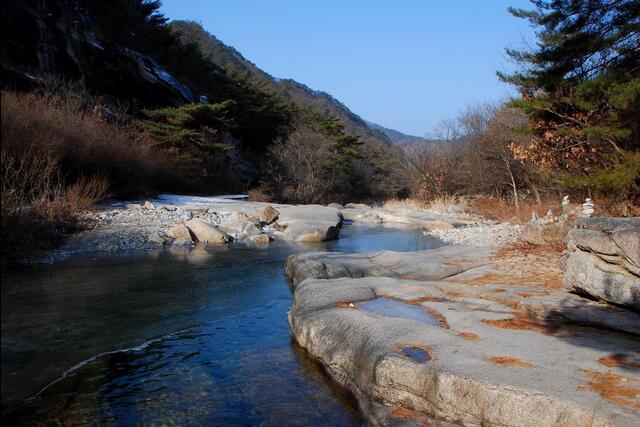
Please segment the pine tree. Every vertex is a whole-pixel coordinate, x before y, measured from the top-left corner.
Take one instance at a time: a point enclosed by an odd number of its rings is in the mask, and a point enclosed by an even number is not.
[[[519,71],[512,74],[497,73],[501,79],[518,87],[523,97],[512,103],[527,113],[530,123],[530,139],[528,144],[514,146],[514,155],[522,161],[532,162],[541,168],[549,171],[564,184],[577,189],[637,197],[640,180],[640,0],[533,0],[535,10],[509,9],[514,16],[529,20],[538,30],[536,47],[530,50],[507,49],[507,53],[519,66]]]

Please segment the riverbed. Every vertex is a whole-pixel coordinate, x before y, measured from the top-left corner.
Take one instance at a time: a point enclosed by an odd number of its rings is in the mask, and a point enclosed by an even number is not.
[[[279,240],[264,248],[249,247],[241,243],[218,246],[171,247],[163,250],[133,252],[122,254],[83,254],[52,265],[40,265],[21,272],[2,272],[2,420],[11,424],[71,424],[322,425],[358,425],[362,423],[356,404],[346,392],[333,384],[315,363],[291,339],[286,319],[292,296],[282,270],[287,256],[304,251],[333,251],[356,252],[380,250],[413,251],[439,247],[445,244],[409,226],[344,225],[339,240],[314,244],[298,244]]]

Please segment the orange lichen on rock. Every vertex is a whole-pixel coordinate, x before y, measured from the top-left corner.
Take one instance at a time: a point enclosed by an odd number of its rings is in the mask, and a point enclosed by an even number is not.
[[[464,294],[462,292],[454,291],[450,291],[446,292],[446,294],[451,297],[464,297]]]
[[[595,392],[604,398],[617,404],[636,410],[640,410],[640,388],[630,385],[631,382],[635,382],[632,378],[607,372],[601,372],[584,369],[581,369],[581,372],[590,379],[585,386],[580,386],[578,390],[587,390]]]
[[[550,330],[542,324],[531,321],[528,317],[526,313],[518,311],[513,311],[514,318],[510,319],[500,319],[496,320],[488,319],[481,319],[483,323],[496,328],[516,330],[529,330],[547,334]]]
[[[475,278],[463,279],[446,279],[457,283],[475,286],[491,284],[504,284],[504,280],[508,280],[505,275],[499,274],[493,272],[489,272]]]
[[[334,304],[334,307],[343,308],[354,309],[354,310],[358,308],[352,303],[350,302],[338,302]]]
[[[401,407],[402,406],[396,406],[389,414],[390,417],[398,419],[419,421],[423,418],[422,427],[430,427],[431,425],[426,417],[426,415],[417,411]]]
[[[437,310],[427,307],[426,309],[429,314],[434,318],[438,320],[439,326],[442,328],[448,329],[449,327],[445,317],[439,312]]]
[[[479,339],[479,336],[477,334],[469,332],[461,332],[457,333],[457,335],[464,339],[469,340],[475,340]]]
[[[419,297],[411,299],[405,299],[388,294],[384,293],[377,296],[380,297],[392,300],[409,304],[419,304],[423,302],[448,302],[451,301],[443,297],[427,296]]]
[[[628,360],[635,355],[629,354],[612,354],[612,355],[600,358],[598,362],[603,365],[611,368],[616,367],[621,367],[640,368],[640,362],[633,360]],[[636,355],[636,359],[640,360],[640,355]]]
[[[388,415],[394,418],[405,419],[415,419],[424,416],[424,415],[416,411],[398,406],[396,406],[393,411],[391,411]]]
[[[529,368],[534,367],[531,363],[524,361],[518,358],[507,356],[494,356],[486,359],[488,362],[499,365],[514,367]]]

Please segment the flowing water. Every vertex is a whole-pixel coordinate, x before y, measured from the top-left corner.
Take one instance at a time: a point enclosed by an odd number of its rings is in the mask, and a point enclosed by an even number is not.
[[[119,255],[80,255],[58,264],[2,273],[2,420],[5,425],[44,424],[261,425],[356,425],[362,423],[355,402],[346,392],[333,384],[324,373],[290,338],[286,318],[292,295],[282,272],[287,255],[309,250],[358,252],[384,249],[406,251],[440,247],[444,244],[410,228],[369,225],[345,225],[339,241],[304,245],[273,241],[267,249],[249,248],[241,244],[163,250]]]

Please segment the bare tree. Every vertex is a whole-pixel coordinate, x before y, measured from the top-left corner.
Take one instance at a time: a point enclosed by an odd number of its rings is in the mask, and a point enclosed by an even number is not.
[[[291,134],[287,140],[276,144],[269,149],[269,161],[270,179],[272,183],[282,194],[286,198],[305,203],[314,203],[320,201],[322,197],[331,186],[332,178],[327,172],[327,162],[331,155],[330,142],[322,135],[307,128],[300,128]]]

